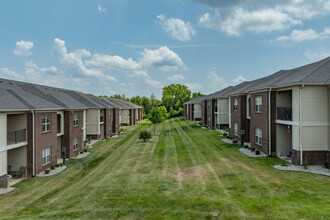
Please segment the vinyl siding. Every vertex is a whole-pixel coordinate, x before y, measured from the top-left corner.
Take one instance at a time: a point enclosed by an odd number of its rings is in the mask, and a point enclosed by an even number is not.
[[[125,109],[124,109],[122,110],[121,111],[121,123],[124,124],[128,124],[130,123],[129,116],[129,110]]]
[[[201,118],[202,106],[201,104],[194,104],[194,119],[197,118]]]
[[[327,87],[315,86],[306,86],[301,90],[302,100],[302,107],[303,109],[302,114],[303,118],[302,119],[304,124],[307,122],[311,123],[326,122],[328,121],[328,105],[327,96],[328,96],[327,92]]]
[[[0,176],[7,174],[7,151],[2,151],[4,152],[0,152]]]
[[[295,150],[299,151],[299,126],[292,126],[292,148]]]
[[[218,123],[221,124],[229,124],[229,99],[218,99],[218,102],[220,106],[218,106]]]
[[[99,128],[99,110],[95,109],[89,109],[88,111],[87,109],[86,120],[86,130],[87,134],[98,134],[100,133]]]
[[[327,131],[328,133],[328,128],[326,127],[303,127],[302,138],[303,150],[306,151],[327,150],[328,146],[328,136]]]
[[[299,87],[293,87],[292,90],[292,116],[293,122],[299,122]]]

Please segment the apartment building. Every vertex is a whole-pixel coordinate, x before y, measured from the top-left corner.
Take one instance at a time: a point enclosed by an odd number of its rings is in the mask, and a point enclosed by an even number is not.
[[[185,116],[188,120],[195,121],[201,121],[202,117],[202,101],[201,101],[203,97],[198,97],[196,98],[185,103],[184,102],[184,107],[183,112],[185,112]]]
[[[0,187],[7,184],[7,174],[17,172],[23,173],[27,177],[32,177],[50,167],[64,157],[69,158],[75,153],[81,151],[84,146],[87,137],[98,139],[104,137],[109,137],[111,134],[119,131],[119,111],[117,106],[110,101],[101,99],[92,95],[87,95],[80,92],[16,81],[4,79],[0,79]]]

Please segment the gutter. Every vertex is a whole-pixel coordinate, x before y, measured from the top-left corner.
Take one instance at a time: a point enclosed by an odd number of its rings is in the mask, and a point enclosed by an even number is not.
[[[269,103],[268,102],[269,106],[268,104],[269,110],[269,120],[268,118],[269,122],[269,133],[268,131],[269,135],[269,150],[268,155],[271,155],[271,93],[272,89],[270,86],[269,93],[268,101]]]
[[[302,84],[300,88],[299,86],[299,143],[300,159],[300,165],[303,165],[303,157],[302,140],[302,98],[301,91],[304,87],[304,84]]]
[[[32,116],[33,117],[32,120],[32,150],[33,154],[32,161],[32,167],[33,165],[32,169],[33,173],[32,175],[34,176],[36,175],[35,170],[35,117],[34,110],[31,110]]]

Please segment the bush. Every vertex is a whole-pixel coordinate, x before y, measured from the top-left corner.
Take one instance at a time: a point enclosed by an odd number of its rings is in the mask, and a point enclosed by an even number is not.
[[[232,141],[234,144],[238,143],[237,139],[232,139]]]
[[[252,147],[251,150],[253,152],[255,152],[256,149]]]
[[[45,174],[49,174],[50,173],[50,169],[49,171],[48,169],[44,171]]]
[[[142,130],[144,131],[140,131],[139,135],[139,139],[141,139],[145,142],[150,139],[152,138],[151,133],[146,130]]]
[[[55,167],[59,167],[59,164],[55,164]]]
[[[64,164],[62,163],[57,164],[60,166],[64,166]]]
[[[255,152],[256,155],[259,155],[260,153],[259,149],[258,151],[257,149]]]
[[[224,131],[228,132],[229,130],[229,128],[224,128]]]
[[[231,141],[233,138],[229,136],[228,137]]]
[[[83,152],[87,152],[87,148],[85,148],[84,147]]]
[[[80,154],[83,154],[85,152],[81,151]]]
[[[87,141],[86,141],[89,145],[91,142],[91,138],[87,138]]]
[[[304,169],[307,169],[308,167],[308,162],[305,158],[305,160],[303,160],[303,165]]]
[[[247,148],[248,148],[250,147],[246,144],[242,147]]]
[[[328,169],[330,168],[330,166],[329,162],[324,162],[324,167]]]
[[[226,132],[222,134],[224,135],[222,136],[227,137],[227,133]]]
[[[53,170],[55,169],[55,166],[53,165],[51,165],[50,169]]]

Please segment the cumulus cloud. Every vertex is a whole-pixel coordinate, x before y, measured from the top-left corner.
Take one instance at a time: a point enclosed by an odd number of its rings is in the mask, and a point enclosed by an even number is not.
[[[203,86],[201,84],[195,83],[187,83],[189,82],[185,83],[185,84],[188,88],[190,90],[194,92],[201,92],[199,91],[203,90]]]
[[[34,44],[33,42],[29,41],[25,41],[21,40],[21,41],[16,42],[16,49],[14,49],[13,53],[17,56],[27,56],[32,55],[32,52],[30,50],[33,48]]]
[[[318,51],[314,52],[309,49],[308,48],[305,52],[305,55],[309,60],[314,61],[320,60],[330,56],[330,50],[324,49],[326,48],[321,47]]]
[[[210,86],[213,90],[214,89],[220,90],[228,86],[227,82],[222,77],[217,74],[216,69],[212,69],[210,73],[207,76],[210,81]]]
[[[287,41],[298,42],[309,41],[317,39],[324,39],[329,37],[330,35],[330,28],[325,28],[325,30],[324,31],[320,33],[316,33],[313,29],[301,30],[293,30],[290,35],[286,36],[281,36],[276,39],[278,41],[283,41],[281,42]]]
[[[195,33],[195,32],[190,22],[184,22],[183,20],[176,18],[172,18],[166,19],[164,15],[160,15],[158,16],[157,17],[157,22],[162,25],[162,28],[174,38],[175,38],[181,41],[187,41],[191,39],[191,35],[192,37]]]
[[[104,13],[107,9],[102,7],[99,3],[98,6],[99,7],[97,7],[99,12],[102,13]]]
[[[12,77],[17,79],[21,79],[25,77],[18,74],[14,71],[10,70],[7,68],[0,68],[0,74],[1,78],[3,76],[12,78]]]
[[[246,81],[248,80],[244,77],[240,75],[238,77],[232,80],[234,83],[239,83],[245,81]]]
[[[140,64],[130,58],[127,59],[127,60],[119,56],[113,56],[101,54],[94,54],[91,60],[86,62],[87,65],[95,67],[98,67],[120,71],[128,71],[137,70],[141,69],[141,68]]]
[[[148,78],[146,78],[145,81],[146,84],[152,87],[157,88],[162,88],[163,86],[164,85],[160,82],[159,81]]]
[[[174,75],[166,77],[166,80],[170,82],[180,82],[185,81],[185,77],[182,75],[178,74],[174,74]]]
[[[176,70],[180,67],[184,67],[184,64],[178,54],[177,54],[171,50],[166,46],[164,46],[154,50],[145,49],[140,60],[140,64],[147,68],[152,67],[150,68],[158,69],[163,71],[167,71]]]
[[[326,0],[310,1],[312,0],[280,0],[276,1],[262,0],[257,1],[253,0],[240,0],[224,1],[202,0],[193,0],[195,1],[209,6],[210,10],[199,18],[199,24],[204,27],[221,31],[231,35],[237,35],[241,34],[245,31],[255,32],[258,33],[262,32],[279,31],[284,30],[292,26],[303,23],[304,20],[312,18],[319,15],[325,15],[330,14],[330,2]]]

